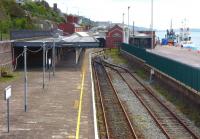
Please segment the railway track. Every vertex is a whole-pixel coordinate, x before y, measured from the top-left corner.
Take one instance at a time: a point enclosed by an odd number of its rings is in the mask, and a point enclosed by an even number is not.
[[[160,128],[167,138],[172,139],[197,139],[200,138],[187,127],[186,123],[179,118],[164,104],[158,99],[150,89],[146,86],[133,74],[131,72],[124,68],[119,66],[108,63],[104,61],[104,65],[108,68],[118,73],[121,78],[127,85],[134,94],[145,108],[154,120],[159,128]]]
[[[93,64],[94,73],[96,81],[97,88],[100,98],[101,104],[101,108],[103,112],[104,122],[103,120],[105,127],[106,131],[106,135],[103,135],[105,136],[100,138],[114,139],[136,139],[138,138],[132,126],[127,113],[124,108],[121,102],[118,97],[116,92],[111,83],[111,81],[106,72],[105,68],[101,62],[102,61],[93,60],[92,66]]]

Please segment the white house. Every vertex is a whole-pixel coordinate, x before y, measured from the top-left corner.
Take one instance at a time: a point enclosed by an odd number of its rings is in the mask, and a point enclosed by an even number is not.
[[[25,3],[24,0],[16,0],[16,4],[17,3],[21,5],[23,5]]]

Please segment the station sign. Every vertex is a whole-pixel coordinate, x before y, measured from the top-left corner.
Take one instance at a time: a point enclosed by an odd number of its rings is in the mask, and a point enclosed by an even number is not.
[[[4,93],[4,99],[7,100],[11,97],[11,85],[9,85],[9,86],[5,88]]]

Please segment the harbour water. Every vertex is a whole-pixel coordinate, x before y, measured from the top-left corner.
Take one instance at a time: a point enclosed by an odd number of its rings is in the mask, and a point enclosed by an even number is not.
[[[194,50],[200,50],[200,32],[191,32],[191,35],[190,35],[192,39],[193,44],[191,48]],[[160,40],[163,38],[165,38],[166,31],[157,31],[156,34],[157,38],[158,36]],[[180,32],[176,32],[177,34]]]

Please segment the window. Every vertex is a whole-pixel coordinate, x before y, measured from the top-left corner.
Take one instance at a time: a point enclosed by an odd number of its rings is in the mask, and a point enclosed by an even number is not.
[[[121,34],[117,33],[115,33],[115,35],[114,33],[112,37],[115,38],[121,38],[122,37]]]
[[[114,41],[113,43],[114,47],[120,47],[121,42],[117,41]]]

